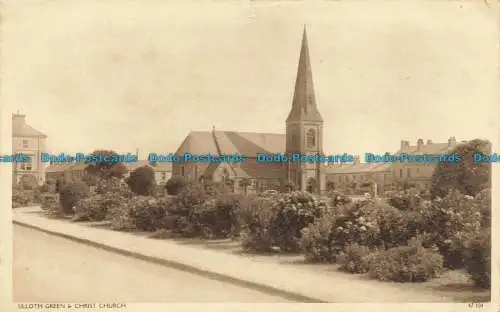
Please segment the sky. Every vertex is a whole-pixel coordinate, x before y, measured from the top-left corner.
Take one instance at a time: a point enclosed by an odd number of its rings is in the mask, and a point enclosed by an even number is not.
[[[147,1],[111,0],[42,1],[12,0],[3,4],[2,51],[2,115],[19,111],[27,116],[27,123],[46,134],[49,151],[53,153],[90,152],[101,147],[123,153],[139,151],[142,159],[152,152],[174,152],[190,131],[210,131],[214,125],[216,130],[284,133],[285,121],[291,106],[303,27],[307,29],[317,104],[324,120],[324,151],[329,154],[352,154],[396,152],[402,140],[408,140],[414,145],[418,139],[446,142],[451,135],[459,141],[479,138],[495,140],[500,137],[496,123],[500,114],[497,86],[498,69],[497,28],[495,12],[482,2],[349,2],[326,1],[300,2]]]

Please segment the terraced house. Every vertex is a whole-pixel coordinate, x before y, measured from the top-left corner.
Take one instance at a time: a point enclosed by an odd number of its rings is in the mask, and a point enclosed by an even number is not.
[[[26,116],[18,112],[12,115],[12,154],[24,154],[30,156],[30,162],[14,163],[12,165],[13,182],[18,183],[22,176],[33,176],[36,180],[38,184],[43,184],[45,180],[45,164],[40,161],[41,152],[42,153],[46,152],[46,135],[35,129],[26,123]]]

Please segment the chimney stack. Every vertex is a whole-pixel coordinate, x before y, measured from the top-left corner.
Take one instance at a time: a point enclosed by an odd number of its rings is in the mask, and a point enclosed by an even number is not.
[[[215,126],[213,124],[212,129],[212,133],[216,132],[215,131]]]
[[[423,139],[418,139],[417,142],[417,150],[420,150],[424,143]]]
[[[401,149],[408,148],[409,146],[409,141],[401,140]]]
[[[18,110],[17,113],[12,115],[12,123],[13,129],[18,129],[22,128],[25,124],[25,117],[27,117],[23,114],[20,114]]]
[[[456,140],[454,136],[450,137],[448,141],[448,145],[451,146],[456,144]]]

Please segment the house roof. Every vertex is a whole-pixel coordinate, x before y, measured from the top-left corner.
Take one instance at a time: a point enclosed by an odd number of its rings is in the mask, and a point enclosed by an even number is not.
[[[346,174],[367,173],[388,172],[392,164],[390,163],[385,163],[379,162],[377,163],[346,163],[325,167],[325,174]]]
[[[30,126],[26,124],[22,124],[24,125],[14,126],[13,124],[12,131],[12,136],[17,137],[43,137],[43,138],[47,137],[46,135]]]

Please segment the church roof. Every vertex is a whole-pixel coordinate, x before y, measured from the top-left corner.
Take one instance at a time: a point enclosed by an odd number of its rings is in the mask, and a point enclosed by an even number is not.
[[[246,132],[220,131],[207,132],[200,131],[191,131],[176,152],[177,155],[182,155],[188,153],[201,155],[210,154],[218,155],[223,154],[230,155],[234,153],[238,153],[247,157],[256,157],[257,153],[284,153],[285,149],[286,138],[284,134]]]

